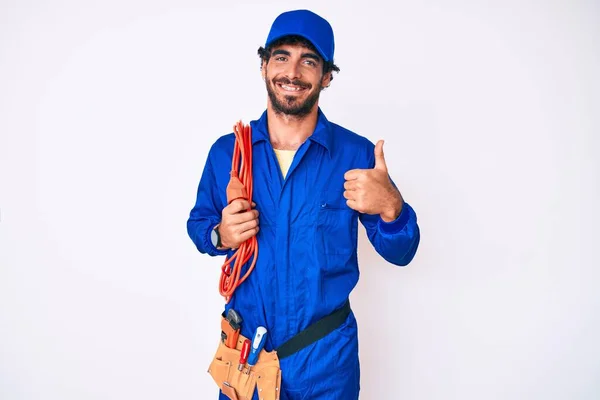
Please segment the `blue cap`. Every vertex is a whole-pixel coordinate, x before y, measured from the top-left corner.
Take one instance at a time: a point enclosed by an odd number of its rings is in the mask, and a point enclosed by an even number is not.
[[[297,35],[303,37],[312,43],[325,61],[333,61],[334,53],[334,36],[332,28],[328,21],[313,12],[306,10],[295,10],[282,13],[276,18],[271,27],[265,46],[267,47],[276,40],[282,37],[290,35]]]

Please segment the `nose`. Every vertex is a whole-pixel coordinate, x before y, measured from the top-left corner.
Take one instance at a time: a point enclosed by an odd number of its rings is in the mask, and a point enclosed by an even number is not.
[[[285,73],[285,75],[288,79],[292,80],[299,79],[301,78],[301,74],[299,66],[299,64],[294,62],[290,62],[287,66]]]

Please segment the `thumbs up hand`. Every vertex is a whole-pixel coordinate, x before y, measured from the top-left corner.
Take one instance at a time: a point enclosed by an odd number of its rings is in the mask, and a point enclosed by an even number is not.
[[[384,156],[383,149],[384,140],[379,140],[376,145],[374,150],[375,158],[375,164],[374,169],[380,170],[386,172],[387,174],[387,167]]]
[[[390,181],[383,151],[384,140],[377,141],[374,151],[375,159],[375,165],[373,169],[354,169],[346,172],[344,176],[346,181],[344,185],[345,190],[344,193],[348,207],[361,213],[370,214],[379,214],[384,221],[390,222],[397,218],[401,211],[404,202],[400,193]]]

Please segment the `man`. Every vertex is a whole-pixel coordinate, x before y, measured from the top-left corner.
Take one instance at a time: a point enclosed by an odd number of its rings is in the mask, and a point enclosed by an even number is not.
[[[360,377],[356,320],[346,302],[359,277],[357,261],[357,221],[362,223],[375,250],[390,263],[403,266],[411,261],[418,247],[420,235],[415,212],[405,201],[387,173],[382,140],[375,146],[369,140],[327,120],[318,103],[320,92],[330,85],[337,68],[334,63],[334,38],[331,26],[325,19],[305,9],[282,13],[273,23],[264,48],[259,49],[262,65],[261,70],[268,94],[266,110],[258,120],[251,121],[254,189],[253,204],[241,199],[227,204],[226,189],[228,183],[235,138],[233,134],[222,136],[211,147],[199,185],[196,204],[191,211],[187,226],[189,235],[201,253],[213,256],[230,254],[249,238],[256,236],[259,250],[256,266],[247,280],[238,287],[225,309],[235,308],[244,319],[241,334],[251,338],[258,325],[268,329],[265,350],[277,349],[316,322],[332,314],[343,318],[320,334],[281,357],[282,383],[281,399],[358,399]]]

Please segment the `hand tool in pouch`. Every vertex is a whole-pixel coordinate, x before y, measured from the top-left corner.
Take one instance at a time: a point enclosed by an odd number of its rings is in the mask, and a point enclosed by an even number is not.
[[[221,338],[227,347],[234,349],[236,348],[242,321],[241,316],[234,309],[230,309],[227,314],[227,318],[222,319],[221,326],[222,329],[221,334]]]
[[[255,366],[258,359],[259,355],[264,346],[266,340],[267,330],[264,326],[259,326],[256,331],[252,340],[252,344],[250,354],[247,361],[248,367],[247,374],[249,374],[251,367]]]
[[[243,344],[241,351],[239,363],[238,368],[239,371],[242,371],[245,364],[246,364],[250,350],[251,345],[251,341],[248,339],[246,339]]]

